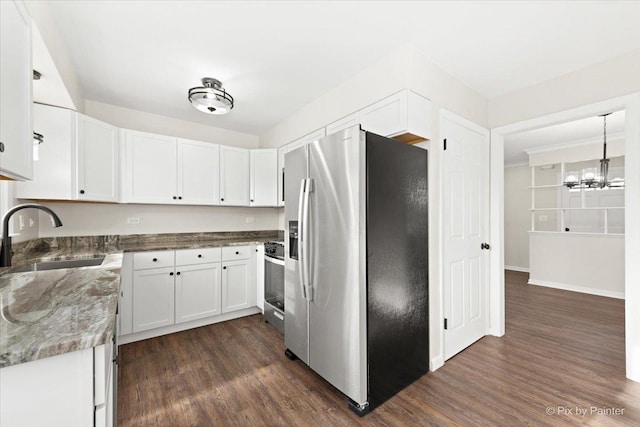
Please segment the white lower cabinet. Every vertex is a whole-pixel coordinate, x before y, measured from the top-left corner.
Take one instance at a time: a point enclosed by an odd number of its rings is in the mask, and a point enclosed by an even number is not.
[[[183,266],[177,267],[175,293],[175,322],[180,323],[216,315],[221,314],[221,263]]]
[[[223,262],[222,285],[222,312],[226,313],[255,305],[255,289],[250,280],[250,267],[249,260],[241,260],[239,261],[233,261]]]
[[[122,343],[126,343],[260,312],[256,306],[257,254],[262,254],[255,245],[240,246],[142,252],[125,254],[121,271],[120,330]]]
[[[0,427],[33,427],[48,426],[83,427],[89,426],[102,427],[110,427],[114,425],[112,413],[113,408],[115,372],[112,368],[113,344],[109,343],[94,347],[15,365],[0,369]]]
[[[144,270],[138,270],[134,272],[133,285],[133,332],[138,332],[174,324],[174,267],[168,267]]]

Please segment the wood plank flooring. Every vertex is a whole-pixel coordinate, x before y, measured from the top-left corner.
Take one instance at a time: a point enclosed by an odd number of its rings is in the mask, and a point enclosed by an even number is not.
[[[299,361],[293,362],[284,357],[283,337],[257,315],[122,346],[118,398],[118,426],[344,426],[359,425],[392,426],[498,426],[547,425],[640,426],[640,384],[624,379],[624,301],[528,285],[524,273],[506,272],[506,334],[503,338],[485,337],[451,359],[439,370],[429,373],[362,419],[348,411],[344,396]],[[586,410],[586,414],[576,413],[576,409]],[[616,407],[621,415],[612,415]]]

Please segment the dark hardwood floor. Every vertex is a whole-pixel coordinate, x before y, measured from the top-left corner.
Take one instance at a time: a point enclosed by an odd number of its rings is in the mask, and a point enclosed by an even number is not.
[[[526,274],[506,272],[506,334],[503,338],[485,337],[448,361],[443,367],[426,375],[363,418],[359,418],[348,410],[343,396],[299,361],[293,362],[284,357],[283,337],[257,315],[122,346],[118,398],[118,426],[257,426],[261,425],[316,426],[380,425],[385,426],[429,425],[494,426],[547,425],[640,426],[640,384],[625,379],[624,346],[624,302],[620,300],[526,285]]]

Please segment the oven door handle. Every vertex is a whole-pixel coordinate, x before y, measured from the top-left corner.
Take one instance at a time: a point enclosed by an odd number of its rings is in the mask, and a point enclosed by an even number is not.
[[[265,261],[268,262],[284,267],[285,266],[285,262],[276,258],[268,257],[270,256],[265,256]]]

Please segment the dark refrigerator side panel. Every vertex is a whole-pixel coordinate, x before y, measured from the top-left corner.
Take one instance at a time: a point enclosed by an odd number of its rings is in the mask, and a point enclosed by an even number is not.
[[[369,401],[371,409],[388,399],[427,372],[429,368],[428,293],[428,217],[427,154],[425,150],[367,132],[366,153],[367,167],[367,326],[369,377]]]

